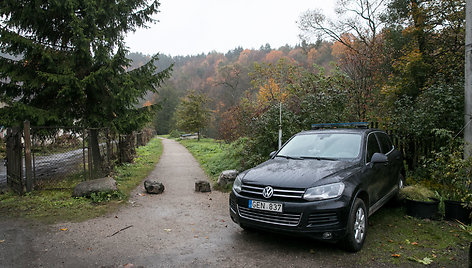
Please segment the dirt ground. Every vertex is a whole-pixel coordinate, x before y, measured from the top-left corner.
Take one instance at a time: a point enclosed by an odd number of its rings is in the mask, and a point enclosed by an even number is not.
[[[198,193],[194,191],[195,180],[207,179],[197,162],[183,146],[172,140],[163,140],[164,151],[160,161],[149,177],[159,179],[165,186],[165,192],[160,195],[147,195],[142,185],[137,188],[130,199],[130,204],[113,214],[79,223],[67,223],[48,225],[9,219],[0,221],[0,267],[7,267],[362,267],[355,262],[357,254],[345,253],[336,246],[313,241],[258,232],[244,231],[230,220],[228,209],[228,194],[215,191],[208,193]]]

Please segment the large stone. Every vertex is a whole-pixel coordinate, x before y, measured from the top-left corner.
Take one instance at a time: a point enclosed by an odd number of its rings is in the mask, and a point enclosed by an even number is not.
[[[200,192],[211,192],[211,187],[209,182],[208,181],[200,180],[195,182],[195,191]]]
[[[148,194],[159,194],[163,193],[165,188],[163,184],[160,182],[154,179],[146,179],[144,182],[144,186]]]
[[[237,170],[225,170],[219,175],[217,183],[219,184],[217,185],[223,186],[223,187],[229,184],[232,184],[236,178],[239,173]]]
[[[90,196],[92,193],[103,192],[117,191],[118,190],[116,182],[113,178],[109,177],[104,177],[106,178],[102,178],[93,180],[85,181],[80,183],[75,187],[73,192],[73,196],[76,197]]]

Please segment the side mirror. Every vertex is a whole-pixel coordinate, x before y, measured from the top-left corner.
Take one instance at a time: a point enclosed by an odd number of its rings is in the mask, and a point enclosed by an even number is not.
[[[274,154],[275,155],[277,151],[274,151],[270,153],[269,156],[271,158],[273,158]]]
[[[388,159],[386,155],[381,153],[374,153],[374,155],[372,157],[371,162],[372,164],[383,163],[387,163],[388,161]]]

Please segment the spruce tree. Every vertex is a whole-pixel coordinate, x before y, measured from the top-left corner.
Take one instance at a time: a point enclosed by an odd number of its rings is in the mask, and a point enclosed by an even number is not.
[[[0,56],[0,101],[6,103],[7,107],[0,109],[0,125],[9,126],[18,125],[25,120],[30,120],[32,125],[62,125],[95,128],[108,127],[123,133],[129,133],[140,128],[150,120],[154,107],[138,108],[138,102],[150,91],[156,93],[158,88],[165,78],[169,76],[170,68],[158,73],[154,64],[158,60],[157,56],[140,68],[129,71],[130,61],[126,58],[127,50],[124,43],[124,35],[155,21],[152,16],[158,12],[159,2],[143,0],[1,0],[0,5],[0,52],[5,53]]]

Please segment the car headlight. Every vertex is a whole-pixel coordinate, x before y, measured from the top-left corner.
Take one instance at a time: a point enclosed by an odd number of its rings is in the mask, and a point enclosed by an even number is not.
[[[305,200],[310,201],[322,200],[336,198],[340,196],[343,192],[345,187],[344,183],[340,182],[339,183],[335,183],[321,186],[314,187],[307,189],[303,197]]]
[[[233,184],[233,189],[236,193],[240,193],[241,191],[242,184],[241,177],[238,175],[235,180]]]

